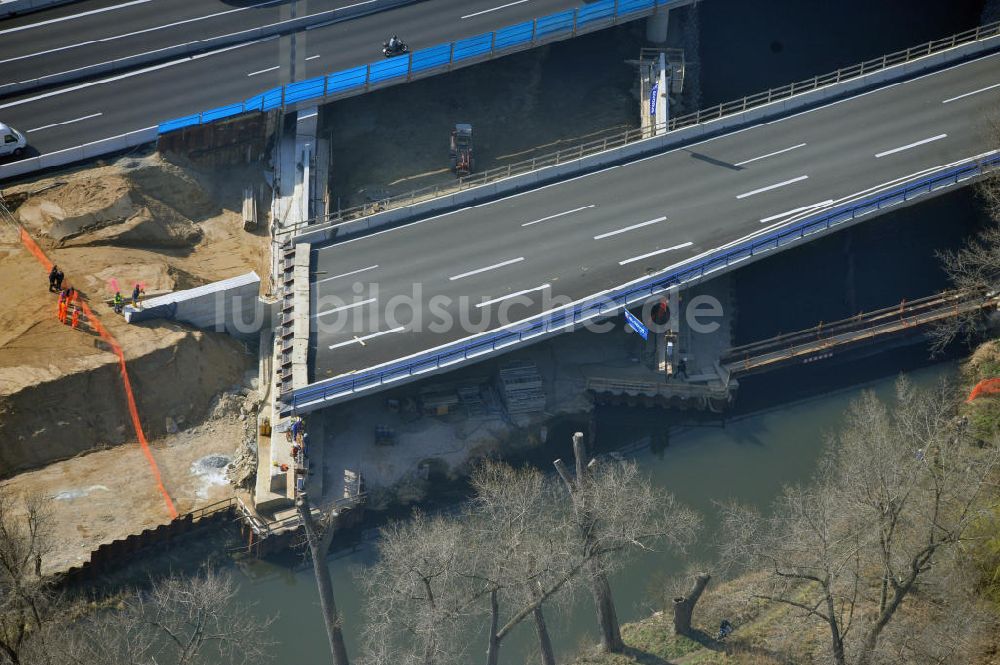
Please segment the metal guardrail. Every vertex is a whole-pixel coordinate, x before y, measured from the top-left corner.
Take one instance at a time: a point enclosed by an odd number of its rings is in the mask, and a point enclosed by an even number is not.
[[[719,251],[694,263],[622,287],[602,296],[589,299],[502,330],[490,332],[456,342],[442,350],[420,354],[379,367],[321,381],[294,392],[285,408],[295,411],[302,407],[352,394],[448,366],[537,337],[580,325],[586,321],[614,314],[630,304],[643,301],[670,288],[702,277],[765,252],[775,250],[807,236],[855,219],[871,212],[907,201],[911,198],[979,176],[1000,164],[1000,154],[994,154],[986,159],[965,164],[838,208],[817,215],[796,224]]]
[[[407,206],[552,166],[580,159],[650,138],[650,128],[633,128],[601,139],[579,143],[575,146],[514,163],[461,177],[451,184],[429,186],[330,213],[322,221],[308,220],[282,231],[283,235],[330,227],[391,209]],[[652,127],[654,136],[664,129],[672,131],[718,119],[808,92],[829,85],[841,83],[965,44],[1000,36],[1000,21],[989,24],[869,60],[828,73],[683,115],[677,116]]]
[[[613,25],[623,19],[631,20],[656,12],[663,6],[687,4],[684,0],[599,0],[585,5],[464,39],[414,51],[407,54],[270,89],[245,100],[160,123],[157,131],[161,134],[250,112],[278,109],[292,104],[322,99],[327,100],[353,95],[375,88],[424,77],[450,70],[458,63],[467,63],[513,52],[567,36],[581,34]]]

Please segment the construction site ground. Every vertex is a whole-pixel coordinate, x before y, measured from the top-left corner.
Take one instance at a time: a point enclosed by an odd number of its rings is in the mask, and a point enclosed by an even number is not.
[[[253,271],[269,282],[269,241],[266,230],[244,232],[241,213],[243,186],[263,181],[260,164],[213,170],[210,178],[191,166],[170,164],[153,153],[69,170],[3,189],[3,198],[17,220],[80,293],[124,352],[140,418],[167,489],[181,513],[232,494],[230,486],[207,481],[215,455],[231,457],[251,419],[210,412],[213,401],[224,390],[248,389],[256,370],[256,349],[220,333],[201,331],[166,321],[130,326],[109,305],[116,288],[127,297],[138,282],[148,295],[187,288]],[[0,447],[0,479],[17,491],[30,491],[50,497],[60,548],[46,566],[71,566],[95,546],[170,520],[132,427],[116,355],[84,320],[75,330],[57,320],[57,295],[49,292],[45,267],[21,243],[14,226],[0,222]]]
[[[473,125],[475,172],[505,166],[639,126],[638,71],[635,62],[645,41],[644,22],[639,21],[425,79],[328,104],[323,109],[319,131],[328,133],[331,141],[330,210],[347,207],[429,186],[453,184],[456,178],[449,168],[449,136],[457,122]],[[680,44],[689,12],[683,7],[671,25],[671,41]]]

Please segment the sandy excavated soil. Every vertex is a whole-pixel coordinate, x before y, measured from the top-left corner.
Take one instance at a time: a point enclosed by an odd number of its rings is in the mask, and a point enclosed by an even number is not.
[[[62,571],[81,564],[97,546],[170,521],[163,497],[155,487],[147,461],[137,444],[129,444],[51,464],[41,469],[20,474],[2,484],[17,494],[40,494],[51,498],[48,504],[56,549],[44,562],[45,572]],[[182,514],[233,496],[235,489],[225,479],[225,465],[231,458],[235,444],[253,428],[253,418],[242,419],[231,401],[216,408],[210,418],[197,426],[150,443],[164,482],[178,511]]]
[[[214,183],[154,156],[143,158],[125,158],[112,165],[66,173],[5,190],[4,197],[18,219],[78,289],[124,349],[144,426],[149,437],[165,434],[165,418],[199,418],[215,394],[239,381],[252,359],[241,344],[222,335],[191,330],[168,323],[129,326],[106,305],[117,287],[127,295],[137,281],[149,294],[189,287],[255,270],[266,280],[268,245],[267,236],[245,233],[238,212],[242,200],[229,194],[240,183]],[[0,409],[0,477],[86,450],[135,440],[122,400],[116,360],[103,341],[83,326],[75,331],[57,321],[55,295],[49,293],[46,272],[6,226],[0,234]]]
[[[240,216],[242,187],[261,177],[249,167],[206,176],[151,155],[67,172],[3,190],[5,204],[77,289],[123,348],[142,424],[168,489],[181,513],[233,494],[212,455],[230,457],[244,438],[245,423],[227,414],[208,414],[216,395],[246,383],[257,362],[253,350],[223,334],[194,330],[164,321],[130,326],[107,304],[116,288],[129,295],[136,281],[150,294],[187,288],[255,270],[268,283],[268,232],[245,233]],[[57,322],[55,294],[49,293],[46,271],[22,245],[12,227],[0,221],[0,476],[16,491],[38,492],[51,498],[60,552],[46,565],[57,569],[74,565],[95,546],[169,520],[167,511],[138,444],[129,418],[116,356],[85,323],[76,330]],[[167,418],[179,424],[180,432],[169,436]]]

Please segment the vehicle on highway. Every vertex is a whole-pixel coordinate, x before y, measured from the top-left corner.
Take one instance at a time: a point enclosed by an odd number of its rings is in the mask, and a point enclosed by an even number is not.
[[[11,155],[18,157],[22,155],[27,144],[24,134],[5,124],[0,123],[0,157]]]
[[[393,35],[390,39],[383,43],[383,47],[382,51],[384,56],[388,58],[404,54],[408,52],[408,45],[404,42],[398,39],[397,35]]]

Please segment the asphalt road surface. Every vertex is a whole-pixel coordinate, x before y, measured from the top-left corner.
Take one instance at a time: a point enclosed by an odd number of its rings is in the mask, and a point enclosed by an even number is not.
[[[69,84],[50,90],[0,98],[0,120],[26,133],[30,145],[25,157],[53,152],[157,125],[161,122],[245,99],[275,86],[376,61],[382,58],[381,45],[394,32],[414,50],[468,37],[579,5],[579,0],[526,0],[513,4],[497,0],[426,0],[418,3],[299,32],[295,36],[295,61],[290,56],[289,37],[263,39],[83,82]],[[72,26],[78,21],[102,23],[141,9],[147,16],[153,7],[178,5],[190,9],[195,0],[151,0],[142,4],[27,30],[0,35],[0,44],[19,42],[13,49],[36,50],[26,42],[54,27]],[[93,35],[78,35],[80,42],[105,33],[109,26],[98,24]],[[250,20],[249,12],[223,16],[223,20]],[[207,4],[217,12],[225,3],[213,0]],[[13,20],[0,22],[0,31],[14,27]],[[32,65],[17,77],[32,76]],[[64,11],[84,6],[79,3],[60,8]],[[66,57],[73,61],[75,49],[68,49]],[[168,23],[180,20],[172,11]],[[16,21],[26,20],[39,15],[33,14]],[[6,69],[15,63],[5,63],[0,69]],[[230,8],[245,6],[235,2]],[[139,41],[150,38],[146,32]]]
[[[927,170],[970,159],[987,151],[985,117],[1000,104],[1000,54],[773,122],[759,125],[692,146],[354,240],[314,247],[311,322],[315,381],[383,364],[547,311],[553,298],[575,301],[683,263],[717,248],[795,221],[815,211],[857,198]],[[819,274],[802,278],[825,279]]]
[[[8,84],[79,69],[87,66],[259,27],[288,19],[318,14],[336,16],[328,12],[340,8],[362,6],[373,0],[300,0],[293,2],[277,0],[87,0],[3,21],[0,29],[0,95]]]

